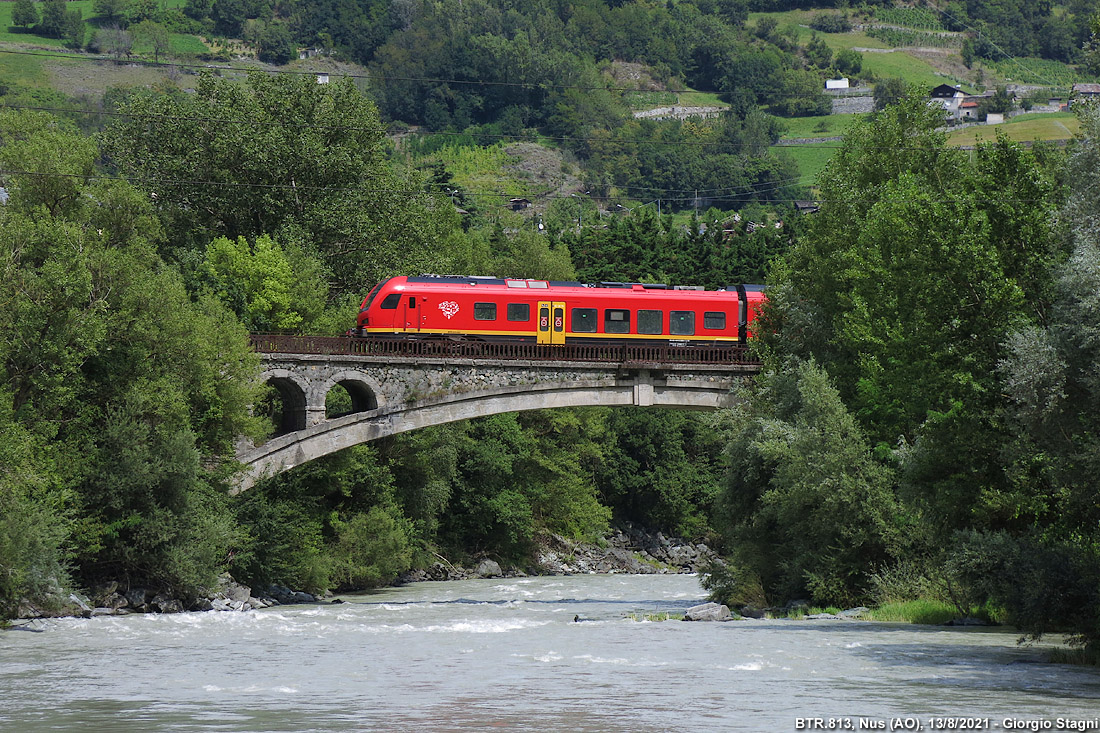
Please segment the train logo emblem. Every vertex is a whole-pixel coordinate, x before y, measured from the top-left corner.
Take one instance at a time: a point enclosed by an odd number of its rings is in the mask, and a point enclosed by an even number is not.
[[[453,301],[444,301],[439,304],[439,307],[443,314],[448,320],[450,319],[459,312],[459,305]]]

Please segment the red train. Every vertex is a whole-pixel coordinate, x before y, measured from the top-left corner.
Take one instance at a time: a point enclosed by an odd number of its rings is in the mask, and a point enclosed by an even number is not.
[[[362,302],[355,333],[360,336],[410,338],[455,338],[547,344],[599,343],[611,339],[635,342],[699,345],[742,345],[750,334],[752,323],[765,297],[761,286],[739,285],[716,291],[634,283],[601,283],[597,285],[539,280],[424,275],[419,277],[392,277],[377,284]]]

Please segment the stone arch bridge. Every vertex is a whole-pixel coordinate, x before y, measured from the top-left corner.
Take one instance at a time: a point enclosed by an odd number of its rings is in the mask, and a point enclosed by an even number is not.
[[[759,365],[749,360],[743,348],[603,345],[561,346],[467,342],[375,340],[322,337],[252,336],[252,345],[263,361],[262,378],[277,390],[282,406],[277,435],[261,445],[241,447],[236,457],[247,467],[236,489],[243,492],[262,479],[350,446],[418,428],[499,413],[557,407],[634,405],[707,410],[734,404],[733,388],[759,370]],[[337,416],[326,415],[326,397],[339,385],[350,395],[350,412]]]

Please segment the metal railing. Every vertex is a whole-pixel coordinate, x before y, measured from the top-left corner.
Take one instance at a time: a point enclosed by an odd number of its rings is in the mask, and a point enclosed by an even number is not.
[[[269,354],[352,355],[390,357],[413,357],[459,359],[599,362],[616,363],[662,363],[755,365],[746,348],[738,345],[710,346],[681,346],[619,343],[595,344],[544,345],[529,343],[505,343],[466,341],[305,336],[270,334],[252,334],[251,343],[254,352]]]

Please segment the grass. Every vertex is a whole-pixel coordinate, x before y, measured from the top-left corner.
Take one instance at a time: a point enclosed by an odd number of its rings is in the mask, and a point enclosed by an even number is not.
[[[501,143],[490,147],[443,147],[436,155],[447,165],[447,170],[452,173],[455,185],[466,190],[496,190],[506,197],[517,197],[530,195],[525,185],[514,180],[501,178],[499,171],[508,169],[514,162]]]
[[[787,118],[781,118],[787,129],[780,139],[827,137],[843,136],[857,121],[862,119],[862,115],[839,114],[823,116]]]
[[[888,53],[863,53],[862,74],[872,73],[878,78],[894,77],[903,79],[908,83],[932,88],[942,83],[965,83],[963,79],[949,79],[935,70],[933,66],[926,61],[910,55],[903,51],[899,50]]]
[[[898,622],[918,624],[941,625],[959,617],[958,610],[952,605],[932,600],[923,600],[889,603],[873,608],[864,615],[864,619],[882,622]]]
[[[677,104],[681,106],[694,106],[692,107],[707,106],[728,107],[728,104],[722,101],[717,93],[693,91],[686,91],[679,94],[679,99]]]
[[[1058,141],[1071,139],[1080,129],[1080,122],[1072,113],[1058,113],[1046,114],[1034,113],[1021,115],[1001,124],[976,126],[953,131],[948,135],[947,144],[954,146],[974,145],[980,142],[991,142],[996,140],[998,132],[1005,134],[1009,139],[1020,142],[1043,141]]]
[[[38,57],[15,54],[0,53],[0,77],[10,84],[35,88],[48,85],[47,76],[43,68],[42,59]]]
[[[628,91],[623,94],[624,101],[630,109],[646,109],[655,107],[668,106],[678,104],[677,95],[671,92],[661,91]]]
[[[804,183],[808,184],[813,182],[839,148],[840,142],[828,142],[828,143],[787,146],[775,146],[770,149],[778,155],[786,155],[794,159],[798,166],[801,178]]]

